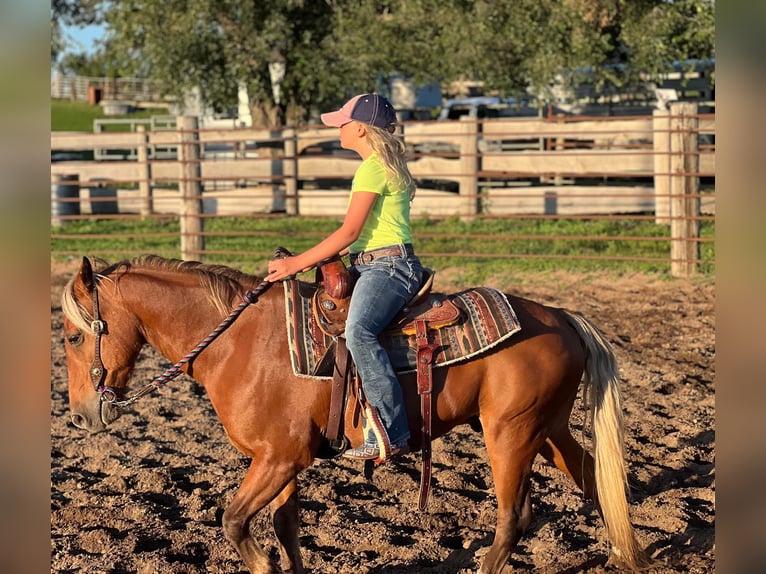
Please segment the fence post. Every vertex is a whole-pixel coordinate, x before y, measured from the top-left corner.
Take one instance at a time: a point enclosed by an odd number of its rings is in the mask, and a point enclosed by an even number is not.
[[[148,156],[148,135],[144,126],[140,125],[136,127],[138,134],[137,159],[137,164],[139,172],[138,184],[140,203],[140,214],[142,218],[149,217],[153,212],[151,177],[151,167]]]
[[[696,103],[679,102],[670,104],[670,120],[671,124],[670,139],[670,195],[671,275],[675,277],[689,277],[695,273],[697,262],[700,258],[699,229],[700,202],[699,187],[698,120]]]
[[[666,225],[670,223],[670,137],[670,116],[668,110],[654,110],[652,122],[654,173],[655,209],[655,223]]]
[[[285,207],[287,215],[299,215],[298,176],[296,129],[291,128],[287,128],[283,130],[284,143],[283,164],[283,171],[284,183],[286,191],[286,203]]]
[[[478,124],[474,119],[467,116],[462,116],[456,126],[459,132],[458,136],[460,143],[459,176],[459,195],[463,198],[460,203],[459,216],[475,216],[478,212]]]
[[[198,126],[198,118],[194,116],[178,116],[177,123],[179,137],[178,156],[180,169],[179,186],[181,203],[180,214],[180,228],[181,258],[187,260],[193,259],[200,260],[204,246],[202,218],[200,216],[202,210],[200,148]]]

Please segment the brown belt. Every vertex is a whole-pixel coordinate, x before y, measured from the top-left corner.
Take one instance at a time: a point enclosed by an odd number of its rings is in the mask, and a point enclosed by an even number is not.
[[[395,257],[399,256],[404,257],[411,256],[414,252],[411,244],[403,244],[366,251],[358,253],[350,254],[350,262],[352,266],[361,263],[367,264],[377,259],[387,257]]]

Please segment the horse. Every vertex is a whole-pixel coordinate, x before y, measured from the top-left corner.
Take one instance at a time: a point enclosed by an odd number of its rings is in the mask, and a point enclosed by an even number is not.
[[[252,573],[266,574],[279,571],[304,573],[299,540],[298,474],[313,463],[322,444],[330,410],[331,382],[297,377],[291,369],[285,321],[285,292],[258,278],[226,266],[143,255],[113,264],[86,257],[63,291],[62,302],[71,420],[75,426],[93,432],[104,430],[120,416],[134,365],[143,346],[148,344],[203,385],[232,445],[252,460],[245,476],[222,516],[222,531]],[[480,423],[495,483],[497,516],[493,541],[481,564],[479,574],[500,574],[532,519],[530,478],[533,461],[539,454],[562,471],[594,503],[605,526],[612,560],[630,570],[641,570],[653,563],[639,543],[629,512],[620,384],[614,350],[599,329],[581,315],[508,294],[522,329],[482,355],[433,370],[432,436],[437,439],[458,425]],[[568,421],[582,382],[593,436],[593,456],[572,436]],[[410,449],[416,453],[423,445],[415,373],[400,375],[411,430]],[[279,551],[279,564],[271,559],[249,530],[251,519],[268,505]],[[258,292],[252,301],[240,303],[238,315],[204,351],[187,355],[227,314],[244,294]],[[363,430],[347,408],[345,433],[352,447],[363,442]]]

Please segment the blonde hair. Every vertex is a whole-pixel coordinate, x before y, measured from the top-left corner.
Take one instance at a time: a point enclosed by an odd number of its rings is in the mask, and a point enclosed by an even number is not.
[[[411,201],[415,197],[416,186],[414,180],[409,170],[405,157],[406,148],[402,139],[385,129],[370,125],[366,125],[367,131],[367,140],[370,147],[380,158],[389,177],[392,181],[407,190]]]

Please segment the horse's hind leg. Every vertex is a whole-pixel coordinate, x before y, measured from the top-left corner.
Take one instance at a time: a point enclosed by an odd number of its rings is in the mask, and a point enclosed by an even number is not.
[[[598,506],[595,478],[594,461],[590,453],[586,452],[572,435],[568,427],[558,429],[550,435],[539,451],[541,455],[572,479],[584,494]]]
[[[282,568],[284,572],[294,574],[301,574],[305,572],[300,555],[298,492],[297,482],[294,478],[279,494],[270,505],[274,529],[279,545]]]
[[[479,574],[499,574],[505,567],[512,551],[523,533],[531,522],[530,479],[532,463],[537,453],[541,440],[519,430],[524,426],[515,427],[491,425],[495,428],[486,427],[484,434],[492,469],[498,506],[496,531],[492,546],[483,561]]]
[[[568,428],[562,428],[551,434],[540,450],[540,454],[569,476],[583,492],[586,497],[592,500],[599,515],[609,531],[609,527],[597,493],[594,459],[576,440],[571,434]],[[610,541],[612,545],[610,561],[615,560],[618,566],[621,565],[633,571],[642,570],[651,565],[651,560],[645,554],[638,544],[632,527],[627,516],[621,519],[618,515],[617,521],[622,523],[613,529],[623,536],[622,542],[616,542],[610,537]],[[620,483],[617,496],[624,497],[623,487]],[[608,500],[609,491],[604,500]],[[622,504],[627,504],[624,498]],[[625,511],[627,515],[627,505]]]

